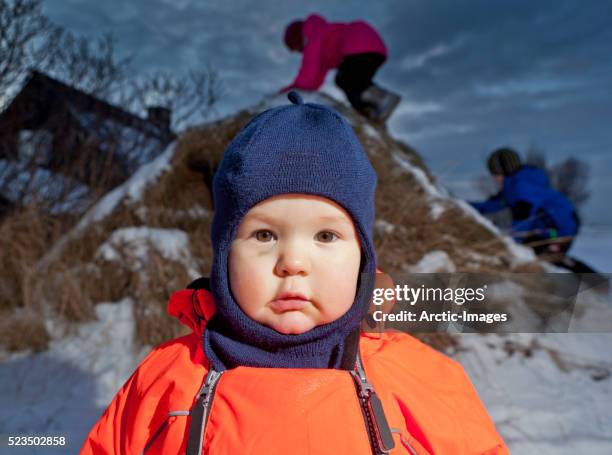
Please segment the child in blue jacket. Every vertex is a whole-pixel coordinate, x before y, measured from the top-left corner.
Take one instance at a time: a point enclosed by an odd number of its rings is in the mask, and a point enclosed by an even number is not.
[[[522,164],[518,153],[509,148],[500,148],[491,153],[487,163],[490,172],[501,187],[499,192],[484,202],[470,202],[482,214],[494,213],[509,208],[512,214],[512,235],[518,242],[532,245],[537,254],[548,253],[563,253],[567,252],[579,230],[580,222],[573,204],[561,193],[552,188],[547,175],[542,168]]]

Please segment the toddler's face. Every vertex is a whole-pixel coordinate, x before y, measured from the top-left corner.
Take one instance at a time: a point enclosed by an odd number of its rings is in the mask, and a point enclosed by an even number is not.
[[[284,334],[301,334],[319,325],[334,321],[346,313],[354,301],[360,266],[361,250],[358,235],[351,218],[341,206],[326,198],[300,194],[276,196],[261,202],[248,211],[241,223],[230,249],[229,262],[229,275],[231,291],[238,304],[249,317]]]

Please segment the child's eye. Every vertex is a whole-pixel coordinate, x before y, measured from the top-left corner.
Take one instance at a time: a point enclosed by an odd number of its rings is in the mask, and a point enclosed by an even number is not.
[[[255,238],[259,241],[262,242],[268,242],[274,239],[274,235],[271,231],[267,230],[259,230],[254,233]]]
[[[321,241],[322,242],[328,243],[332,242],[338,238],[338,235],[331,231],[322,231],[317,234],[317,240]]]

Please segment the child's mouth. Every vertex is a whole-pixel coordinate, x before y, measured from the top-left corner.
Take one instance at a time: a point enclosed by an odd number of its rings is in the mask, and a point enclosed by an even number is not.
[[[297,299],[278,299],[270,302],[269,306],[273,311],[277,313],[281,313],[291,311],[298,311],[303,309],[311,302],[307,300]]]

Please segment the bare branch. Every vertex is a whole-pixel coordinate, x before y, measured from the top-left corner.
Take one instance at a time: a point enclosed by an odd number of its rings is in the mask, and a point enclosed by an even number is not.
[[[208,118],[214,111],[214,107],[221,96],[222,88],[218,75],[209,65],[204,71],[198,71],[192,70],[183,75],[177,75],[167,72],[160,71],[149,74],[131,82],[129,95],[123,99],[123,103],[134,111],[142,112],[149,106],[160,106],[172,110],[172,123],[175,130],[183,129],[196,122]]]
[[[31,68],[45,69],[54,58],[57,50],[54,40],[61,29],[50,22],[42,13],[40,0],[0,0],[0,56],[0,93],[12,93]]]
[[[114,89],[121,85],[129,73],[130,57],[118,59],[115,54],[115,38],[111,33],[94,40],[76,36],[70,32],[64,31],[55,37],[58,48],[51,74],[59,79],[88,93],[101,98],[110,98]]]

